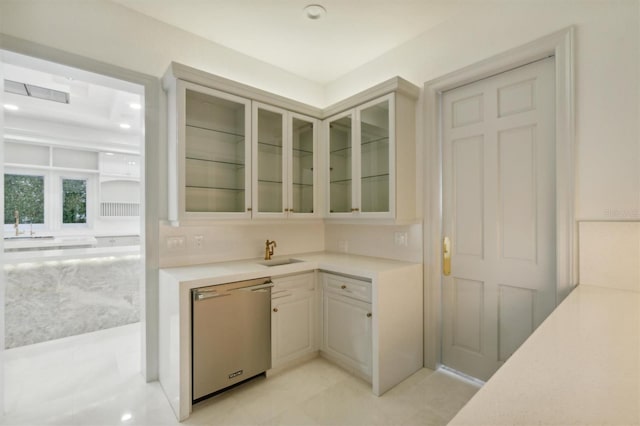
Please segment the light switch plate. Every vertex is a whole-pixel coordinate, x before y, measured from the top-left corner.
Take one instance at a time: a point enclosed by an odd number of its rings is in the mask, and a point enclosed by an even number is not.
[[[184,249],[186,244],[186,238],[183,236],[171,236],[173,237],[168,237],[166,241],[168,250],[172,251]]]
[[[204,242],[204,236],[202,235],[198,235],[194,236],[194,243],[196,248],[203,248]]]
[[[396,246],[399,246],[408,247],[408,233],[406,232],[395,232],[394,235],[394,242]]]

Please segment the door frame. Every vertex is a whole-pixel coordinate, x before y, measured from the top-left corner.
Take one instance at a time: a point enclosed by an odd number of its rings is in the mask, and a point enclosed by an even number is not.
[[[424,105],[425,117],[424,134],[425,146],[423,160],[425,166],[424,207],[424,275],[425,279],[424,298],[424,366],[434,369],[441,365],[442,333],[442,310],[441,299],[442,267],[442,230],[443,217],[441,102],[444,92],[551,56],[555,56],[556,182],[556,246],[557,280],[556,303],[562,301],[573,289],[577,275],[576,223],[574,219],[574,196],[575,168],[574,164],[575,124],[574,101],[574,28],[570,27],[524,45],[481,61],[425,83],[424,88]]]
[[[141,261],[144,265],[140,280],[141,365],[141,373],[147,382],[158,380],[158,353],[157,349],[159,332],[158,325],[159,237],[159,206],[161,202],[161,191],[163,180],[158,171],[162,150],[166,148],[166,133],[162,132],[160,126],[163,121],[161,114],[166,102],[161,96],[162,92],[160,80],[156,77],[90,58],[0,33],[0,49],[67,66],[128,82],[144,87],[145,111],[144,124],[145,122],[144,143],[141,149],[144,160],[141,181],[144,187],[141,200],[144,206],[144,215],[141,219],[140,229],[141,239],[140,249]],[[0,366],[2,366],[1,356],[4,345],[4,335],[0,332]],[[0,303],[4,298],[4,282],[0,277]],[[4,395],[4,379],[0,371],[0,396]],[[4,327],[4,309],[0,309],[0,326]],[[4,411],[3,398],[0,398],[0,414]],[[0,130],[0,142],[3,142]]]

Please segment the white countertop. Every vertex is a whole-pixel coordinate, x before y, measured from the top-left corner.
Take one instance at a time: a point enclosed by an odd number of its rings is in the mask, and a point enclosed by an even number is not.
[[[415,263],[378,258],[345,254],[321,252],[317,253],[298,254],[287,256],[273,256],[274,260],[289,258],[300,260],[300,262],[270,267],[259,263],[265,261],[261,258],[236,261],[167,268],[161,269],[162,273],[168,274],[179,282],[188,283],[191,288],[206,285],[215,285],[225,283],[231,280],[243,280],[263,277],[284,275],[318,269],[329,269],[334,272],[366,278],[374,279],[376,274],[415,264]]]
[[[575,289],[454,418],[449,425],[640,425],[640,293],[585,285],[581,285]]]

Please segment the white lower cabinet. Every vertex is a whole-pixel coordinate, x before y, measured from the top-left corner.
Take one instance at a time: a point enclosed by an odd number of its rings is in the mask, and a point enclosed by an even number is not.
[[[272,340],[272,369],[281,366],[318,350],[317,326],[317,303],[315,279],[315,273],[303,274],[273,278],[271,326]]]
[[[323,336],[321,348],[325,355],[350,370],[370,380],[372,375],[372,322],[371,283],[331,274],[323,273],[323,280]]]

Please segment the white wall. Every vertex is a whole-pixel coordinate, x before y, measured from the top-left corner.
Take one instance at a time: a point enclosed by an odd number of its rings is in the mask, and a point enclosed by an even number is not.
[[[9,35],[154,76],[162,76],[171,61],[178,62],[306,103],[317,105],[323,102],[322,86],[273,66],[140,14],[115,3],[103,0],[67,0],[61,1],[39,0],[1,0],[0,5],[0,32]]]
[[[562,0],[547,1],[531,0],[486,3],[450,20],[344,76],[326,87],[326,103],[330,104],[395,75],[399,75],[419,85],[466,66],[570,26],[575,26],[577,175],[576,213],[577,219],[640,219],[640,130],[638,125],[640,110],[640,69],[639,2],[635,0]]]
[[[588,221],[579,223],[580,251],[579,249],[580,263],[579,273],[581,284],[593,285],[611,288],[640,292],[640,221],[608,222]]]

